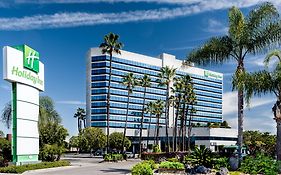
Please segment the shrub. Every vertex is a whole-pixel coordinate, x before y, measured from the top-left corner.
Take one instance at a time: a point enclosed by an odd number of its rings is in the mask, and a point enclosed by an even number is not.
[[[178,162],[180,161],[176,158],[168,158],[167,161],[172,162]]]
[[[258,154],[256,157],[248,156],[242,162],[240,169],[242,172],[250,174],[261,174],[270,175],[274,175],[278,174],[278,162],[277,162],[270,157],[263,154]]]
[[[216,169],[220,169],[221,167],[225,167],[229,169],[230,167],[228,158],[224,157],[222,157],[220,158],[214,159],[214,168]]]
[[[149,164],[152,169],[157,169],[158,167],[156,163],[152,160],[146,160],[141,163],[145,163]]]
[[[44,162],[36,164],[32,164],[17,166],[14,165],[6,167],[0,168],[0,173],[22,173],[29,170],[43,169],[48,168],[59,167],[64,166],[68,166],[71,164],[67,161],[58,161],[54,162]]]
[[[209,168],[212,168],[213,162],[213,158],[214,156],[210,149],[206,148],[200,149],[196,147],[193,153],[192,153],[190,157],[186,156],[185,157],[185,162],[190,163],[195,166],[202,165]]]
[[[184,170],[185,168],[183,163],[177,162],[172,162],[164,161],[166,162],[161,162],[159,166],[159,168],[174,169],[180,170]]]
[[[148,164],[150,163],[143,161],[145,162],[141,162],[137,164],[134,167],[133,165],[132,172],[131,170],[132,175],[153,175],[153,169],[151,168],[151,164]]]
[[[43,146],[43,147],[40,151],[39,156],[42,161],[53,161],[57,160],[56,161],[60,160],[61,155],[67,150],[64,147],[56,145],[57,144],[51,145],[47,144]]]
[[[104,161],[115,161],[115,162],[124,160],[124,155],[122,154],[105,154],[104,157]]]
[[[153,148],[153,152],[156,153],[161,153],[161,149],[159,145],[154,145]]]

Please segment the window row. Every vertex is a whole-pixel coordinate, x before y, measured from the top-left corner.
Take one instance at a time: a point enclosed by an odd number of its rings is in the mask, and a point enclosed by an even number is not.
[[[125,123],[109,122],[109,125],[110,127],[123,128],[125,127]],[[93,127],[105,127],[107,126],[106,122],[92,122],[91,125]],[[127,128],[131,128],[136,129],[141,127],[141,125],[139,124],[133,124],[127,123]],[[144,124],[143,127],[144,128],[148,128],[149,125],[148,124]],[[150,128],[155,128],[155,125],[151,125]]]
[[[92,116],[91,119],[93,121],[106,121],[107,118],[106,115],[102,115],[104,116]],[[125,121],[126,119],[126,117],[124,116],[110,116],[110,120],[119,121]],[[136,122],[141,123],[141,118],[137,118],[128,116],[128,117],[127,121],[132,122]],[[151,118],[151,124],[155,124],[157,123],[157,119],[155,118]],[[144,121],[145,123],[149,123],[150,122],[150,118],[146,117],[144,117]],[[159,122],[161,124],[165,124],[165,119],[160,119]]]
[[[194,89],[200,90],[213,92],[218,93],[222,93],[222,90],[220,89],[206,87],[199,85],[194,84],[194,86],[193,84]]]

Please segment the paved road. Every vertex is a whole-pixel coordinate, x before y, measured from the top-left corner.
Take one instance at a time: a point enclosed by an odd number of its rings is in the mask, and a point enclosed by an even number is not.
[[[63,159],[65,159],[69,160],[72,164],[74,166],[66,167],[54,168],[41,170],[37,170],[29,172],[25,172],[24,175],[97,175],[104,174],[111,175],[128,174],[133,165],[137,164],[140,161],[136,159],[130,159],[127,161],[115,163],[99,163],[103,160],[100,158],[81,158],[71,157],[67,157]]]

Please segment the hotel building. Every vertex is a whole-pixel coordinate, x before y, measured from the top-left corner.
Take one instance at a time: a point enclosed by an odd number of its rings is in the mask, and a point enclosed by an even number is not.
[[[182,60],[176,59],[174,55],[164,53],[157,57],[152,57],[122,50],[120,54],[113,54],[112,65],[112,77],[110,93],[110,120],[109,124],[110,128],[110,133],[117,131],[122,132],[125,125],[127,98],[127,91],[125,86],[121,84],[123,78],[127,73],[132,72],[137,78],[141,78],[145,74],[150,75],[152,82],[151,88],[147,88],[146,98],[146,102],[153,101],[158,99],[165,100],[165,87],[159,87],[156,82],[158,73],[160,72],[161,67],[166,66],[176,68],[176,76],[180,76],[186,74],[191,75],[198,103],[194,106],[197,111],[193,118],[193,123],[222,122],[222,104],[223,82],[223,74],[191,66],[187,67],[182,67]],[[87,54],[87,75],[86,79],[87,89],[86,104],[87,122],[87,126],[97,127],[102,128],[106,134],[107,117],[106,104],[106,99],[109,75],[110,55],[102,54],[100,48],[91,48]],[[131,95],[129,107],[129,112],[127,128],[127,136],[135,140],[139,135],[139,129],[141,125],[141,113],[143,101],[143,87],[135,87]],[[172,127],[174,122],[175,110],[171,106],[169,113],[169,126]],[[143,136],[146,137],[146,131],[149,121],[149,114],[145,114],[144,122],[143,126],[144,130]],[[160,125],[164,127],[166,122],[163,114],[160,120]],[[153,117],[151,127],[155,127],[157,118]]]

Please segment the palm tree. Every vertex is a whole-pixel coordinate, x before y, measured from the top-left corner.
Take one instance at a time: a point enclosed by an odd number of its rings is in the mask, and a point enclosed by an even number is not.
[[[143,100],[142,113],[141,124],[140,131],[139,146],[140,154],[141,156],[142,148],[142,143],[141,145],[142,138],[143,124],[144,116],[146,100],[146,95],[147,87],[150,87],[151,85],[151,79],[147,74],[143,74],[145,75],[140,79],[139,85],[144,88]]]
[[[127,126],[128,117],[129,107],[130,94],[133,92],[133,88],[138,84],[137,80],[133,73],[128,73],[123,79],[122,84],[126,86],[127,92],[127,102],[126,115],[124,131],[123,135],[122,146],[122,152],[124,152],[124,147],[126,134]]]
[[[58,113],[55,109],[54,102],[50,97],[46,96],[40,96],[39,99],[39,127],[50,122],[57,123],[61,123],[61,118]],[[9,103],[7,103],[3,110],[1,117],[1,119],[6,125],[8,129],[10,128],[12,117],[12,109],[10,101]]]
[[[271,71],[267,70],[268,69],[252,73],[249,73],[244,77],[245,81],[245,98],[247,103],[249,104],[249,101],[253,94],[254,95],[258,95],[258,96],[269,93],[273,93],[276,97],[276,101],[272,109],[272,111],[274,115],[274,120],[276,121],[277,125],[277,133],[276,148],[277,160],[280,161],[281,159],[281,87],[281,51],[273,51],[266,57],[264,62],[266,66],[267,68],[267,66],[273,57],[274,56],[275,56],[279,59],[277,64],[275,68]]]
[[[107,145],[106,150],[108,153],[109,145],[109,129],[110,111],[110,90],[111,86],[112,70],[112,57],[113,53],[120,54],[121,54],[120,48],[121,50],[123,46],[124,45],[120,42],[119,41],[119,36],[113,33],[109,33],[109,34],[104,36],[104,42],[99,45],[101,46],[98,46],[102,49],[102,53],[105,54],[109,54],[110,58],[109,75],[108,87],[107,96]]]
[[[157,121],[156,126],[156,134],[155,139],[157,145],[159,141],[159,134],[160,122],[160,118],[163,113],[164,105],[164,101],[162,100],[156,100],[154,103],[154,109],[153,107],[154,111],[153,112],[156,116]]]
[[[241,11],[237,7],[232,7],[229,11],[229,28],[227,36],[214,37],[209,40],[201,47],[191,52],[187,58],[186,63],[194,62],[199,64],[218,63],[228,62],[230,60],[235,60],[237,63],[237,67],[234,76],[238,81],[238,83],[234,84],[234,89],[238,89],[238,144],[239,152],[238,150],[240,161],[241,159],[241,150],[243,142],[243,131],[244,109],[244,83],[241,78],[245,72],[244,61],[247,55],[251,54],[255,55],[266,49],[268,49],[275,44],[281,42],[281,28],[278,11],[272,3],[265,3],[257,8],[249,12],[249,15],[245,17]]]
[[[176,111],[174,123],[174,128],[173,132],[174,140],[174,151],[177,151],[177,140],[178,122],[180,112],[180,108],[182,104],[183,92],[183,83],[181,78],[175,78],[173,86],[171,89],[172,89],[172,93],[174,93],[174,96],[172,98],[174,101],[174,107]]]
[[[169,101],[170,95],[170,85],[174,78],[176,74],[176,69],[174,68],[170,68],[167,66],[160,68],[160,74],[159,72],[157,81],[159,84],[159,86],[166,86],[166,93],[165,110],[166,128],[166,152],[170,152],[169,148],[170,148],[169,144],[170,145],[168,133],[169,117],[169,109],[170,105]]]
[[[10,102],[6,103],[6,104],[2,112],[1,117],[2,122],[5,123],[6,127],[9,129],[11,124],[12,118],[12,109],[11,102]]]
[[[79,134],[81,132],[82,128],[82,121],[83,123],[84,129],[86,125],[85,126],[86,114],[85,109],[81,108],[78,108],[75,114],[74,113],[74,118],[77,118],[78,130]]]
[[[193,106],[193,103],[192,106],[189,113],[190,113],[189,121],[188,128],[188,152],[190,155],[191,148],[190,144],[191,146],[191,137],[192,125],[191,120],[192,122],[193,114],[197,113],[196,112],[196,110]],[[195,100],[194,101],[195,103]]]
[[[156,105],[152,102],[150,102],[146,104],[145,112],[148,113],[149,113],[150,117],[149,118],[149,123],[147,133],[147,146],[148,148],[150,134],[151,124],[152,115],[154,114],[154,105]]]

